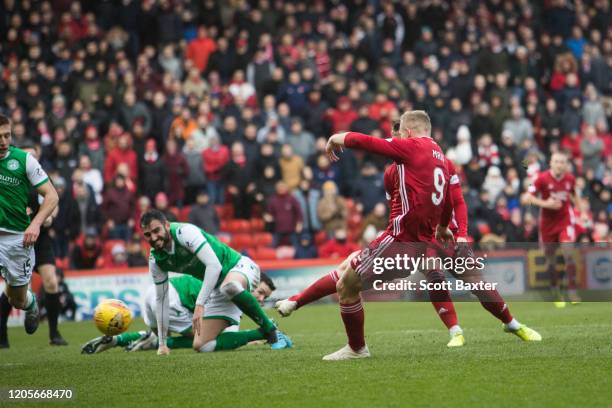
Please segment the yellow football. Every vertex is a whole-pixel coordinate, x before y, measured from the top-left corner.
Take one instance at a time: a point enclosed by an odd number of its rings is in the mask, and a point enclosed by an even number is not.
[[[98,304],[94,312],[94,321],[96,326],[104,335],[111,336],[117,335],[127,330],[132,320],[132,314],[130,310],[123,301],[116,299],[106,299]]]

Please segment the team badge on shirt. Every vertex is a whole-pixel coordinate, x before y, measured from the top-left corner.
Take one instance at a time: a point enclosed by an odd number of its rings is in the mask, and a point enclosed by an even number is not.
[[[18,169],[19,167],[19,163],[17,160],[13,159],[10,159],[7,164],[7,168],[12,171],[14,171]]]

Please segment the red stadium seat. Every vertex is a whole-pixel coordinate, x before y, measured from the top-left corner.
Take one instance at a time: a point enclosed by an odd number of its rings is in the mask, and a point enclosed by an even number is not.
[[[264,230],[265,226],[265,222],[263,219],[259,218],[254,218],[250,220],[251,231],[254,232],[259,232]]]
[[[250,233],[251,228],[250,223],[250,222],[246,220],[235,219],[228,222],[227,231],[231,233],[237,234],[238,233]]]
[[[227,232],[228,232],[229,222],[230,221],[221,218],[220,223],[220,231]]]
[[[223,244],[230,245],[231,241],[231,237],[229,234],[225,233],[221,233],[216,236]]]
[[[178,221],[179,217],[179,209],[176,207],[170,207],[169,210],[170,212],[174,214],[174,215],[177,219]]]
[[[191,207],[189,206],[185,206],[179,210],[178,221],[183,222],[187,222],[189,218],[190,210],[191,212]]]
[[[270,247],[273,241],[273,235],[270,233],[264,232],[261,232],[254,234],[254,240],[255,246],[260,247]]]
[[[251,252],[253,259],[257,261],[262,260],[275,260],[277,259],[276,254],[276,250],[273,248],[258,247],[253,251]]]
[[[246,233],[241,234],[237,234],[233,235],[230,243],[231,247],[238,251],[242,251],[248,248],[253,246],[254,242],[253,235]]]

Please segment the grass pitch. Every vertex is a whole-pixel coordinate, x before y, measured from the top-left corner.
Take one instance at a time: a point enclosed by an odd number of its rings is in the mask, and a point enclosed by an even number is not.
[[[58,348],[47,346],[47,326],[42,324],[35,336],[27,336],[21,327],[9,329],[11,349],[0,351],[1,388],[70,388],[74,390],[73,402],[39,402],[20,403],[0,401],[0,406],[145,407],[381,407],[432,406],[539,407],[612,406],[612,303],[586,303],[557,311],[550,303],[513,303],[511,309],[516,318],[541,332],[544,338],[541,343],[525,344],[514,336],[502,332],[500,324],[476,303],[460,303],[456,305],[468,344],[461,349],[447,349],[448,334],[429,303],[367,303],[366,308],[366,336],[373,358],[358,361],[324,362],[320,357],[345,345],[345,336],[336,304],[305,307],[290,318],[280,319],[274,310],[270,312],[296,343],[292,350],[272,351],[266,346],[250,346],[231,352],[197,354],[189,350],[173,350],[169,357],[159,357],[153,352],[126,353],[118,348],[98,355],[80,355],[80,345],[98,334],[92,322],[66,323],[59,327],[71,346]],[[135,321],[131,329],[143,328],[142,321]]]

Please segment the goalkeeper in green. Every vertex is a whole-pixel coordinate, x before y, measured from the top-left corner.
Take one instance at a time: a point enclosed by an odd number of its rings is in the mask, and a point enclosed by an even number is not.
[[[169,349],[191,348],[193,343],[192,320],[196,299],[203,282],[189,275],[181,275],[169,279],[169,304],[170,310],[169,331],[179,335],[167,337],[167,345]],[[158,348],[158,340],[156,322],[156,289],[152,285],[145,294],[145,305],[142,313],[145,323],[150,329],[146,331],[128,332],[113,336],[102,336],[92,339],[82,347],[82,353],[87,354],[99,353],[117,347],[124,347],[128,351],[152,350]],[[215,340],[215,347],[209,351],[234,349],[244,345],[256,338],[261,337],[257,330],[251,330],[239,331],[239,323],[242,313],[234,304],[222,298],[212,299],[205,306],[214,309],[215,319],[226,320],[230,325],[221,332],[207,333],[209,338],[220,338],[219,342]],[[275,289],[274,282],[262,272],[260,282],[252,293],[259,303],[263,303]],[[272,344],[272,349],[290,348],[292,344],[290,339],[279,332],[279,342]],[[223,333],[237,333],[219,337]]]

